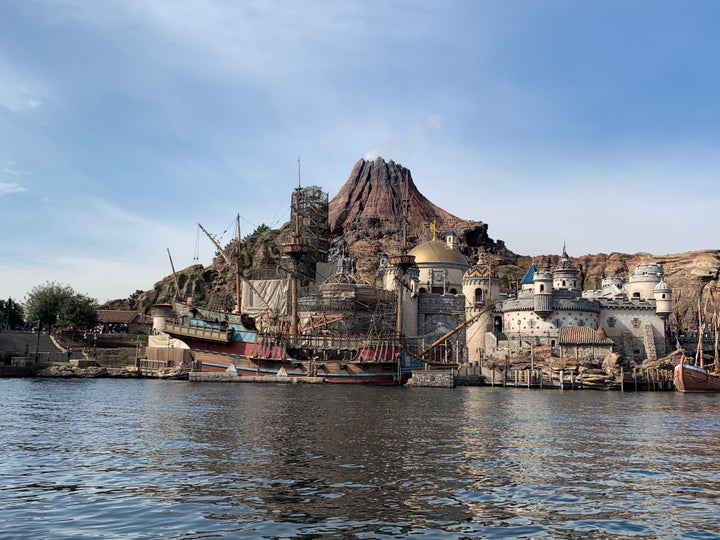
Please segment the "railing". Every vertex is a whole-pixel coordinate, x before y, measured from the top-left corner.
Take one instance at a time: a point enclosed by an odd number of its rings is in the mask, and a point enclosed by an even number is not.
[[[183,324],[179,323],[171,323],[166,323],[165,332],[172,334],[191,337],[196,337],[201,339],[226,343],[232,341],[233,332],[233,328],[223,329],[219,329],[207,326]]]

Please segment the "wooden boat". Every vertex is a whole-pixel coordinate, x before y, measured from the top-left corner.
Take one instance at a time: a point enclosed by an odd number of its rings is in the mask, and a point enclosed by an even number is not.
[[[690,364],[686,363],[686,358],[683,354],[679,363],[674,367],[673,382],[677,390],[681,392],[720,392],[720,374],[712,373],[703,368]]]

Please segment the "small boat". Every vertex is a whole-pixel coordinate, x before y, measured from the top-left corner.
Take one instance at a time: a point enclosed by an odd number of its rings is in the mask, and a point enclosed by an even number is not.
[[[673,382],[677,390],[681,392],[720,392],[720,374],[710,372],[703,368],[687,363],[685,355],[682,355],[680,361],[674,368]]]

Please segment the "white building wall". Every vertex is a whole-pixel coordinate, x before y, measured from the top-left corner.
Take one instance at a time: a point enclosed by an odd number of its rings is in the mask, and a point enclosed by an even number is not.
[[[642,337],[642,329],[645,324],[651,324],[654,329],[658,329],[660,335],[664,335],[664,322],[655,314],[654,309],[650,309],[641,307],[628,307],[619,309],[604,309],[601,313],[599,324],[603,327],[608,337],[612,339],[620,338],[624,333],[628,333],[637,338]]]

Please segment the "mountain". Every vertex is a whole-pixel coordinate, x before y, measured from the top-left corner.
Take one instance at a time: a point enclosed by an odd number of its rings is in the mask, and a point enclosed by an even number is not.
[[[430,224],[434,223],[440,231],[454,230],[459,236],[461,250],[470,262],[475,262],[480,252],[492,253],[507,263],[516,262],[518,257],[507,249],[502,241],[493,241],[488,235],[488,225],[480,221],[461,219],[438,207],[421,194],[413,182],[410,170],[392,161],[386,162],[380,157],[373,161],[361,160],[356,163],[344,185],[329,204],[329,224],[332,235],[343,238],[353,256],[358,258],[358,268],[362,271],[371,271],[376,267],[379,253],[397,254],[402,246],[402,228],[403,200],[408,201],[408,242],[410,249],[416,244],[430,239]]]
[[[344,249],[358,259],[357,269],[370,280],[375,280],[379,253],[398,254],[402,244],[402,215],[403,201],[408,200],[408,243],[411,247],[430,238],[430,223],[434,223],[441,232],[453,230],[457,233],[460,249],[472,265],[482,253],[484,259],[491,259],[507,290],[511,290],[533,262],[539,268],[550,268],[559,263],[560,254],[537,255],[533,257],[512,253],[502,240],[493,240],[488,235],[488,226],[485,222],[462,219],[438,207],[421,194],[413,182],[410,170],[394,162],[379,158],[372,161],[362,159],[356,163],[343,187],[329,202],[328,217],[335,253]],[[654,262],[664,265],[666,280],[672,288],[676,309],[671,321],[676,320],[681,328],[693,331],[697,328],[697,302],[716,311],[720,305],[720,250],[705,250],[676,254],[657,256],[646,253],[628,254],[615,253],[582,255],[571,259],[582,271],[585,288],[599,288],[603,276],[627,276],[637,264]],[[198,302],[231,305],[234,284],[231,271],[223,259],[219,257],[209,266],[194,265],[176,273],[181,297],[192,297]],[[241,248],[243,268],[247,275],[262,275],[275,270],[279,263],[282,251],[281,246],[288,229],[287,223],[281,230],[259,229],[244,239]],[[173,276],[167,276],[139,297],[137,304],[128,306],[128,301],[113,301],[107,307],[130,307],[146,313],[153,304],[170,301],[175,288]]]

